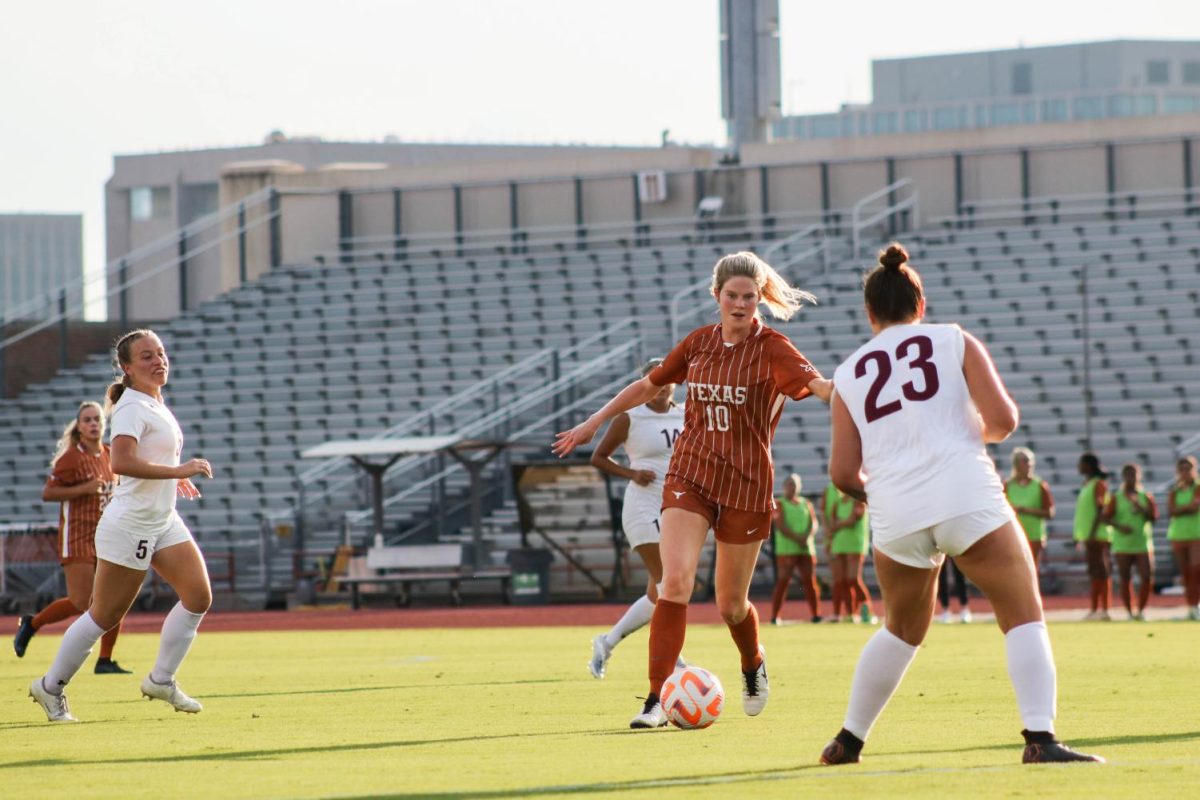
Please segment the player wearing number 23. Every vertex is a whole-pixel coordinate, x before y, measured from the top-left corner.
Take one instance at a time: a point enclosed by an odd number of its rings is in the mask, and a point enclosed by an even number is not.
[[[1103,760],[1068,749],[1055,737],[1056,693],[1055,669],[1032,557],[985,444],[1004,441],[1019,425],[1019,412],[982,344],[956,325],[923,324],[926,306],[922,281],[901,245],[888,246],[864,282],[865,310],[874,336],[835,370],[829,478],[843,492],[869,504],[874,537],[875,570],[885,604],[885,625],[865,646],[855,671],[844,726],[821,754],[822,764],[857,763],[866,738],[918,652],[932,619],[939,567],[949,554],[992,603],[998,626],[1005,635],[1008,667],[1025,730],[1024,763]]]

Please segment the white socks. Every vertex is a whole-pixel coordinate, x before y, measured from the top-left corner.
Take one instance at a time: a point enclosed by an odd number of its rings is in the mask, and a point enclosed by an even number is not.
[[[1054,733],[1053,722],[1056,715],[1056,669],[1045,623],[1040,621],[1013,627],[1005,636],[1008,670],[1015,692],[1022,722],[1026,730]]]
[[[852,684],[850,699],[844,724],[845,729],[864,742],[871,729],[898,686],[917,652],[918,648],[908,644],[894,635],[885,628],[881,628],[865,645],[859,659]]]
[[[96,642],[107,632],[97,624],[88,612],[84,612],[66,631],[55,658],[49,670],[43,678],[43,687],[52,694],[60,694],[77,672],[87,658]]]
[[[192,613],[183,607],[182,603],[177,603],[168,614],[163,625],[158,656],[150,677],[153,682],[166,685],[172,682],[176,672],[187,653],[196,635],[196,631],[205,614]]]
[[[631,605],[622,617],[604,637],[606,643],[610,649],[614,648],[618,643],[626,637],[650,622],[654,612],[655,604],[648,596],[643,595]]]

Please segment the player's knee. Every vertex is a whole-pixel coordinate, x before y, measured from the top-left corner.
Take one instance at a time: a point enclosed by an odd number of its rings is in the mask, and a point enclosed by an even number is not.
[[[662,582],[658,586],[659,596],[672,602],[687,603],[693,591],[694,581],[692,577],[684,575],[665,575]]]
[[[748,603],[746,599],[741,597],[735,598],[722,598],[718,597],[717,602],[719,612],[724,622],[728,625],[736,625],[742,622],[745,618],[748,612]]]
[[[211,606],[212,600],[211,589],[207,586],[188,592],[186,597],[181,597],[181,601],[185,609],[194,614],[203,614],[207,612]]]

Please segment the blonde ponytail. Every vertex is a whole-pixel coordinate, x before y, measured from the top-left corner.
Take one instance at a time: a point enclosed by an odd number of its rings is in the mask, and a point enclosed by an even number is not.
[[[792,286],[772,267],[754,253],[746,251],[723,256],[714,267],[711,291],[714,297],[718,297],[722,287],[731,277],[747,277],[754,281],[760,294],[760,301],[776,319],[789,320],[796,314],[804,303],[816,303],[817,299],[813,294]]]

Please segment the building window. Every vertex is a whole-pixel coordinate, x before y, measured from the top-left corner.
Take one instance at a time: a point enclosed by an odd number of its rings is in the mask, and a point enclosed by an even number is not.
[[[1042,101],[1042,122],[1056,122],[1068,120],[1068,107],[1066,99],[1056,98]]]
[[[1017,62],[1012,64],[1011,85],[1012,88],[1011,93],[1015,95],[1025,95],[1032,94],[1032,66],[1030,62]]]
[[[1185,61],[1183,64],[1183,82],[1186,84],[1200,84],[1200,61]]]
[[[858,114],[858,135],[863,136],[870,135],[870,120],[869,115],[865,113]]]
[[[918,109],[906,111],[904,115],[904,129],[906,133],[923,132],[926,128],[926,114],[924,110]]]
[[[935,109],[933,113],[933,129],[938,131],[951,130],[955,130],[965,127],[965,109],[958,107],[946,108]]]
[[[1036,105],[1033,101],[1026,101],[1021,104],[1022,114],[1022,121],[1027,124],[1033,124],[1037,122]]]
[[[1104,107],[1103,98],[1093,96],[1075,97],[1072,103],[1072,110],[1074,119],[1078,120],[1099,119],[1104,118]]]
[[[1016,103],[996,103],[991,107],[990,124],[993,126],[999,126],[1019,124],[1021,120],[1020,113],[1020,106]]]
[[[1133,116],[1134,112],[1134,107],[1133,98],[1129,95],[1113,95],[1108,98],[1108,116],[1113,117],[1126,117]]]
[[[1164,106],[1163,113],[1168,114],[1187,113],[1191,113],[1200,109],[1200,97],[1189,95],[1167,95],[1164,99]]]
[[[975,107],[974,118],[974,126],[977,128],[982,128],[987,127],[987,107],[981,105]]]
[[[840,118],[836,115],[824,115],[812,117],[812,136],[815,138],[832,138],[840,136],[841,132],[841,127]]]
[[[891,134],[898,132],[897,117],[896,112],[877,112],[873,114],[874,130],[876,134]]]
[[[129,194],[131,218],[136,221],[166,219],[170,218],[171,212],[169,187],[138,187],[130,190]]]
[[[1146,62],[1146,83],[1149,85],[1165,85],[1169,83],[1169,62],[1165,60],[1151,60]]]

